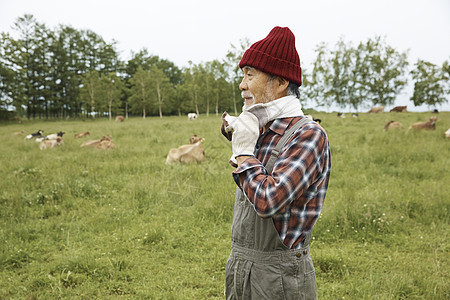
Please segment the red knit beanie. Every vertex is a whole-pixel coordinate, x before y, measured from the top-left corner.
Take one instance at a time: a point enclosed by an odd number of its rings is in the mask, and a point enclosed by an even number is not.
[[[240,69],[246,66],[254,67],[259,70],[269,74],[281,77],[300,86],[302,85],[302,75],[299,56],[295,46],[295,38],[289,27],[276,27],[271,30],[267,37],[253,44],[244,54],[239,64]]]

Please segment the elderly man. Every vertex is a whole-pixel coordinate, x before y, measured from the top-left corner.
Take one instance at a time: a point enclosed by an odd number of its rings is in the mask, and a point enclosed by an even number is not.
[[[231,117],[225,112],[223,116],[222,132],[232,143],[232,156],[229,162],[237,168],[233,171],[233,178],[237,185],[232,226],[232,247],[226,268],[225,293],[227,299],[316,299],[315,272],[309,251],[312,230],[322,209],[328,185],[330,173],[330,153],[327,135],[320,125],[304,117],[299,100],[299,88],[302,84],[300,61],[295,45],[295,38],[289,28],[275,27],[266,38],[253,44],[244,54],[239,64],[244,74],[240,87],[244,101],[243,113],[238,117]]]

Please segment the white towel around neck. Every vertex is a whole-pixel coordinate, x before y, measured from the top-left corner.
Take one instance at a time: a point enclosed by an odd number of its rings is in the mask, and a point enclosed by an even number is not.
[[[243,111],[247,111],[253,113],[258,119],[260,128],[264,127],[267,123],[276,119],[283,118],[303,116],[304,115],[302,109],[299,99],[294,96],[286,96],[267,103],[261,103],[250,105],[244,105]]]

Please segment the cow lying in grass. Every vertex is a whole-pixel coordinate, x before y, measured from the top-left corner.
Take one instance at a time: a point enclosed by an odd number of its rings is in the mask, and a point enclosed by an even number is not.
[[[115,148],[115,145],[112,141],[112,137],[108,135],[107,136],[103,136],[101,139],[95,140],[90,140],[82,143],[80,147],[82,148],[85,147],[89,147],[99,149],[111,149]]]
[[[18,132],[15,132],[12,134],[17,135],[21,135],[25,133],[25,132],[26,131],[22,130]]]
[[[439,120],[436,116],[432,116],[428,121],[424,122],[417,122],[413,124],[408,128],[407,132],[408,132],[412,129],[417,130],[435,130],[435,126],[437,121]]]
[[[46,135],[48,136],[43,136],[36,138],[36,142],[42,142],[44,140],[55,140],[59,137],[61,137],[62,138],[65,132],[60,131],[60,132],[54,134]]]
[[[403,127],[403,126],[400,122],[394,121],[390,121],[385,124],[384,129],[386,131],[394,129],[402,129]]]
[[[59,146],[64,144],[62,138],[63,137],[57,137],[56,139],[48,140],[43,140],[40,144],[39,146],[40,150],[44,150],[48,148],[55,148]]]
[[[391,112],[407,112],[407,106],[398,106],[394,107],[394,108],[389,111]]]
[[[370,113],[380,113],[384,112],[384,106],[380,106],[378,107],[373,107],[367,112]]]
[[[39,130],[35,133],[30,134],[25,137],[25,140],[29,140],[35,138],[41,137],[43,132],[42,130]]]
[[[75,134],[74,137],[75,139],[85,137],[90,135],[90,132],[88,131],[84,132],[83,132]]]
[[[184,163],[189,163],[200,162],[204,161],[205,157],[205,152],[202,144],[205,138],[200,138],[194,134],[190,139],[190,144],[181,146],[177,148],[170,149],[166,159],[166,164],[179,163],[177,162]]]

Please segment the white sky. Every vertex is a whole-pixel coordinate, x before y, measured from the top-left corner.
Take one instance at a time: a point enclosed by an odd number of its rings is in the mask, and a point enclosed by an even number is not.
[[[265,37],[274,26],[288,26],[296,36],[296,45],[303,67],[309,68],[315,57],[314,48],[321,42],[327,42],[332,49],[340,36],[346,41],[355,44],[378,35],[385,36],[388,44],[401,52],[409,50],[409,61],[412,66],[419,58],[440,65],[446,60],[450,60],[450,0],[289,0],[225,0],[221,1],[207,0],[129,0],[125,1],[109,0],[0,0],[0,32],[12,32],[11,28],[16,19],[26,13],[33,14],[37,21],[54,30],[58,24],[70,25],[77,29],[89,29],[100,35],[108,42],[116,40],[122,59],[126,60],[130,58],[131,51],[137,52],[146,47],[149,53],[174,62],[178,67],[188,66],[188,60],[197,63],[224,58],[232,43],[238,46],[240,39],[247,38],[253,43]],[[408,110],[418,110],[407,100],[413,94],[410,86],[395,104],[400,105],[408,105]],[[450,110],[450,104],[446,104],[440,110]]]

